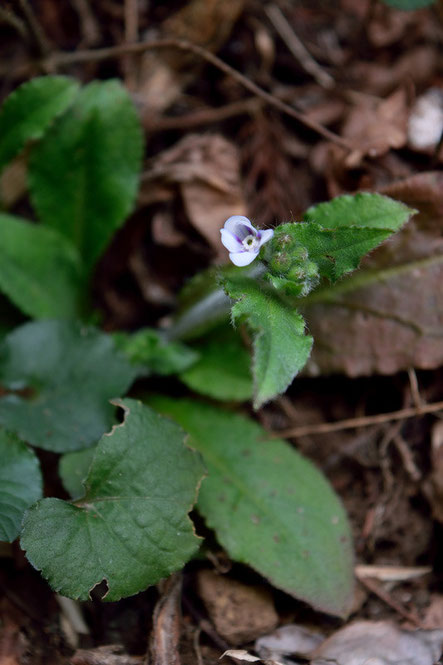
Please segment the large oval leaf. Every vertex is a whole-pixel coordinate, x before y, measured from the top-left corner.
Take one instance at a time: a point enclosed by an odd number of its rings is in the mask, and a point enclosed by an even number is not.
[[[72,598],[87,599],[92,588],[105,579],[108,586],[107,600],[113,601],[140,591],[181,568],[197,549],[199,544],[188,515],[196,499],[197,490],[204,472],[200,457],[184,445],[184,433],[179,427],[133,399],[119,403],[126,411],[125,421],[100,440],[85,482],[85,495],[81,500],[71,503],[56,499],[43,499],[29,511],[25,519],[21,543],[30,562],[43,573],[55,590]]]
[[[61,76],[47,76],[33,79],[23,84],[8,97],[0,109],[0,170],[23,149],[27,141],[38,139],[42,137],[54,119],[65,111],[72,103],[79,88],[79,84],[73,79]]]
[[[339,615],[347,615],[353,598],[353,559],[350,528],[342,505],[323,475],[306,459],[282,440],[271,440],[259,425],[238,415],[195,402],[165,398],[154,398],[150,401],[161,411],[171,416],[190,433],[189,444],[201,453],[208,470],[208,478],[203,482],[198,501],[198,508],[232,558],[250,565],[271,581],[274,585],[324,611]]]
[[[5,394],[0,399],[0,423],[17,433],[24,440],[39,447],[57,452],[66,452],[91,446],[113,423],[113,409],[108,399],[124,395],[135,377],[137,371],[115,347],[111,337],[91,327],[85,327],[75,322],[61,321],[40,321],[22,325],[5,338],[0,347],[0,382]]]
[[[14,435],[0,428],[0,457],[1,461],[0,472],[0,541],[12,542],[19,534],[24,511],[42,496],[42,477],[38,459],[34,452]]]
[[[141,165],[142,149],[142,132],[134,106],[128,94],[118,81],[92,82],[80,92],[73,107],[52,127],[43,140],[33,151],[30,162],[30,183],[32,200],[43,223],[59,230],[75,244],[87,266],[91,268],[107,245],[116,229],[122,224],[134,204]]]
[[[19,218],[0,213],[0,290],[7,294],[17,307],[30,316],[36,318],[74,318],[81,313],[82,288],[84,284],[81,262],[75,247],[64,237],[54,230],[30,223]]]

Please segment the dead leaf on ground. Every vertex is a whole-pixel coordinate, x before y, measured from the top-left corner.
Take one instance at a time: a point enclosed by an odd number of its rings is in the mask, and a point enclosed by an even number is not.
[[[218,633],[231,644],[238,645],[252,640],[274,629],[278,622],[278,616],[274,607],[272,596],[266,587],[245,585],[237,581],[209,570],[201,570],[198,575],[198,591],[207,609],[209,615]]]
[[[422,622],[423,627],[429,630],[439,629],[443,629],[443,594],[434,594],[431,596],[431,600],[430,604],[426,610],[424,618]]]
[[[145,661],[144,656],[133,656],[123,653],[123,648],[119,645],[107,645],[91,649],[78,649],[74,654],[69,661],[71,665],[142,665]]]
[[[360,621],[344,627],[327,639],[316,651],[311,654],[311,665],[328,665],[332,662],[336,665],[433,665],[440,657],[443,645],[443,630],[426,631],[422,630],[411,632],[402,630],[393,624],[383,621],[376,622],[366,621]]]
[[[406,144],[407,136],[407,117],[406,94],[404,90],[400,89],[393,93],[386,99],[381,100],[366,96],[361,96],[358,104],[352,108],[345,122],[342,132],[344,137],[349,139],[356,148],[345,159],[345,163],[348,168],[356,168],[360,163],[363,157],[367,155],[372,158],[379,157],[387,152],[392,148],[401,148]]]
[[[203,61],[195,56],[177,49],[169,49],[158,52],[148,52],[141,59],[137,96],[143,106],[143,114],[148,115],[158,113],[167,108],[176,100],[183,90],[197,76]],[[166,19],[160,27],[160,37],[187,40],[212,52],[217,52],[229,36],[233,27],[244,7],[244,0],[193,0],[184,5],[181,9]]]
[[[145,205],[166,201],[180,195],[189,221],[208,242],[218,255],[226,260],[226,253],[220,242],[220,229],[228,217],[234,214],[246,214],[246,207],[240,185],[240,172],[238,151],[233,144],[219,135],[204,135],[190,134],[169,149],[157,156],[151,166],[143,175],[140,202]],[[157,237],[161,236],[157,222]]]

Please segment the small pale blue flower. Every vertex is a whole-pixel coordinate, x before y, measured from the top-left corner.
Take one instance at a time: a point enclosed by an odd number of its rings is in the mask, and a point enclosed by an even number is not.
[[[247,217],[238,215],[234,215],[227,220],[220,232],[222,244],[228,249],[230,259],[235,265],[240,267],[248,265],[256,258],[262,245],[270,240],[275,232],[271,229],[265,230],[256,230]]]

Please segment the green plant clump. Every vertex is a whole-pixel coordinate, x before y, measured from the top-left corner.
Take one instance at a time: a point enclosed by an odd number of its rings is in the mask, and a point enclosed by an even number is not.
[[[284,392],[307,362],[314,343],[301,313],[304,300],[314,290],[336,282],[359,267],[361,258],[400,229],[415,211],[382,195],[367,193],[342,196],[310,208],[301,221],[284,223],[272,231],[259,231],[243,216],[229,219],[221,233],[234,265],[200,274],[185,287],[178,312],[168,328],[106,334],[91,323],[98,320],[90,301],[90,279],[98,260],[135,206],[143,151],[141,124],[129,95],[118,81],[93,82],[83,87],[68,77],[47,75],[24,84],[9,96],[0,110],[0,170],[26,149],[29,191],[37,222],[0,212],[0,291],[28,320],[3,332],[0,347],[0,444],[2,459],[0,498],[0,539],[11,541],[18,537],[28,558],[58,592],[76,599],[88,599],[91,590],[105,579],[109,601],[137,593],[184,566],[202,547],[189,515],[192,508],[199,512],[231,557],[252,567],[277,587],[323,611],[344,617],[350,610],[353,585],[353,555],[350,528],[339,499],[322,473],[285,441],[270,439],[257,423],[207,399],[229,402],[252,400],[255,410]],[[71,500],[42,496],[42,475],[33,446],[60,454],[59,473]],[[131,389],[138,377],[176,375],[191,392],[183,401]]]

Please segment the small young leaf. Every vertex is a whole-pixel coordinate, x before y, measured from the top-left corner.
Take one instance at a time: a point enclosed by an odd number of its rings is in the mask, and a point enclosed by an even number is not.
[[[91,268],[107,246],[113,234],[121,225],[131,210],[135,200],[142,158],[142,133],[137,114],[128,94],[118,81],[94,82],[82,89],[73,106],[51,129],[32,153],[30,163],[30,183],[32,200],[43,223],[58,230],[69,238],[77,247],[87,267]]]
[[[66,452],[91,446],[112,424],[114,411],[108,399],[124,395],[136,375],[136,371],[116,349],[111,337],[92,328],[83,327],[77,323],[65,321],[40,321],[25,324],[8,335],[0,345],[0,383],[4,393],[0,400],[0,422],[32,445],[56,452]]]
[[[225,325],[215,330],[194,347],[200,352],[200,359],[188,369],[180,374],[180,378],[188,387],[197,392],[221,400],[246,400],[252,398],[252,379],[250,371],[250,355],[241,340],[240,335],[229,326]]]
[[[14,435],[0,428],[0,458],[2,462],[0,469],[0,541],[12,542],[19,534],[22,520],[25,510],[42,497],[42,479],[39,462],[34,452]]]
[[[0,171],[23,149],[27,141],[34,140],[41,138],[55,118],[65,112],[72,103],[79,89],[79,85],[75,80],[61,76],[47,76],[33,79],[23,84],[6,99],[0,110]]]
[[[384,3],[394,8],[405,10],[415,10],[429,6],[435,3],[436,0],[383,0]]]
[[[201,487],[197,508],[205,518],[209,527],[215,529],[219,541],[233,559],[250,565],[267,578],[277,587],[323,611],[339,615],[347,615],[353,598],[353,559],[350,529],[342,505],[327,481],[316,468],[283,440],[271,440],[259,425],[239,415],[190,401],[156,397],[150,401],[158,410],[171,416],[190,434],[190,445],[201,453],[209,473]]]
[[[78,451],[76,451],[62,455],[59,462],[59,474],[64,488],[69,494],[71,498],[76,499],[83,496],[84,492],[84,482],[87,476],[96,450],[96,446]]]
[[[229,296],[236,301],[232,309],[232,316],[234,321],[244,316],[255,333],[253,346],[254,354],[252,367],[254,382],[254,408],[258,409],[261,405],[285,391],[296,375],[304,366],[310,354],[313,339],[304,333],[305,324],[301,315],[279,298],[276,293],[259,286],[254,280],[240,278],[235,280],[225,280],[224,285]]]
[[[141,375],[157,374],[162,375],[168,375],[178,373],[185,370],[198,360],[198,353],[180,342],[167,342],[163,340],[160,333],[154,329],[144,328],[131,335],[123,332],[114,333],[113,338],[118,348],[127,355],[131,363],[139,366]]]
[[[74,318],[80,314],[83,280],[81,261],[75,248],[69,241],[54,230],[30,223],[19,218],[0,213],[0,289],[26,314],[35,318]]]
[[[196,551],[199,544],[188,515],[196,499],[196,493],[204,472],[199,456],[184,445],[184,432],[173,423],[132,399],[119,403],[126,411],[125,421],[100,439],[85,484],[85,496],[72,504],[55,498],[43,499],[27,512],[20,544],[33,566],[39,569],[55,590],[71,598],[86,600],[92,588],[105,579],[108,589],[106,600],[113,601],[137,593],[182,567]]]
[[[342,195],[331,200],[311,207],[305,214],[304,221],[313,222],[329,229],[335,229],[343,227],[360,227],[375,229],[388,230],[392,233],[400,229],[416,211],[395,200],[379,194],[361,192],[354,195]]]

